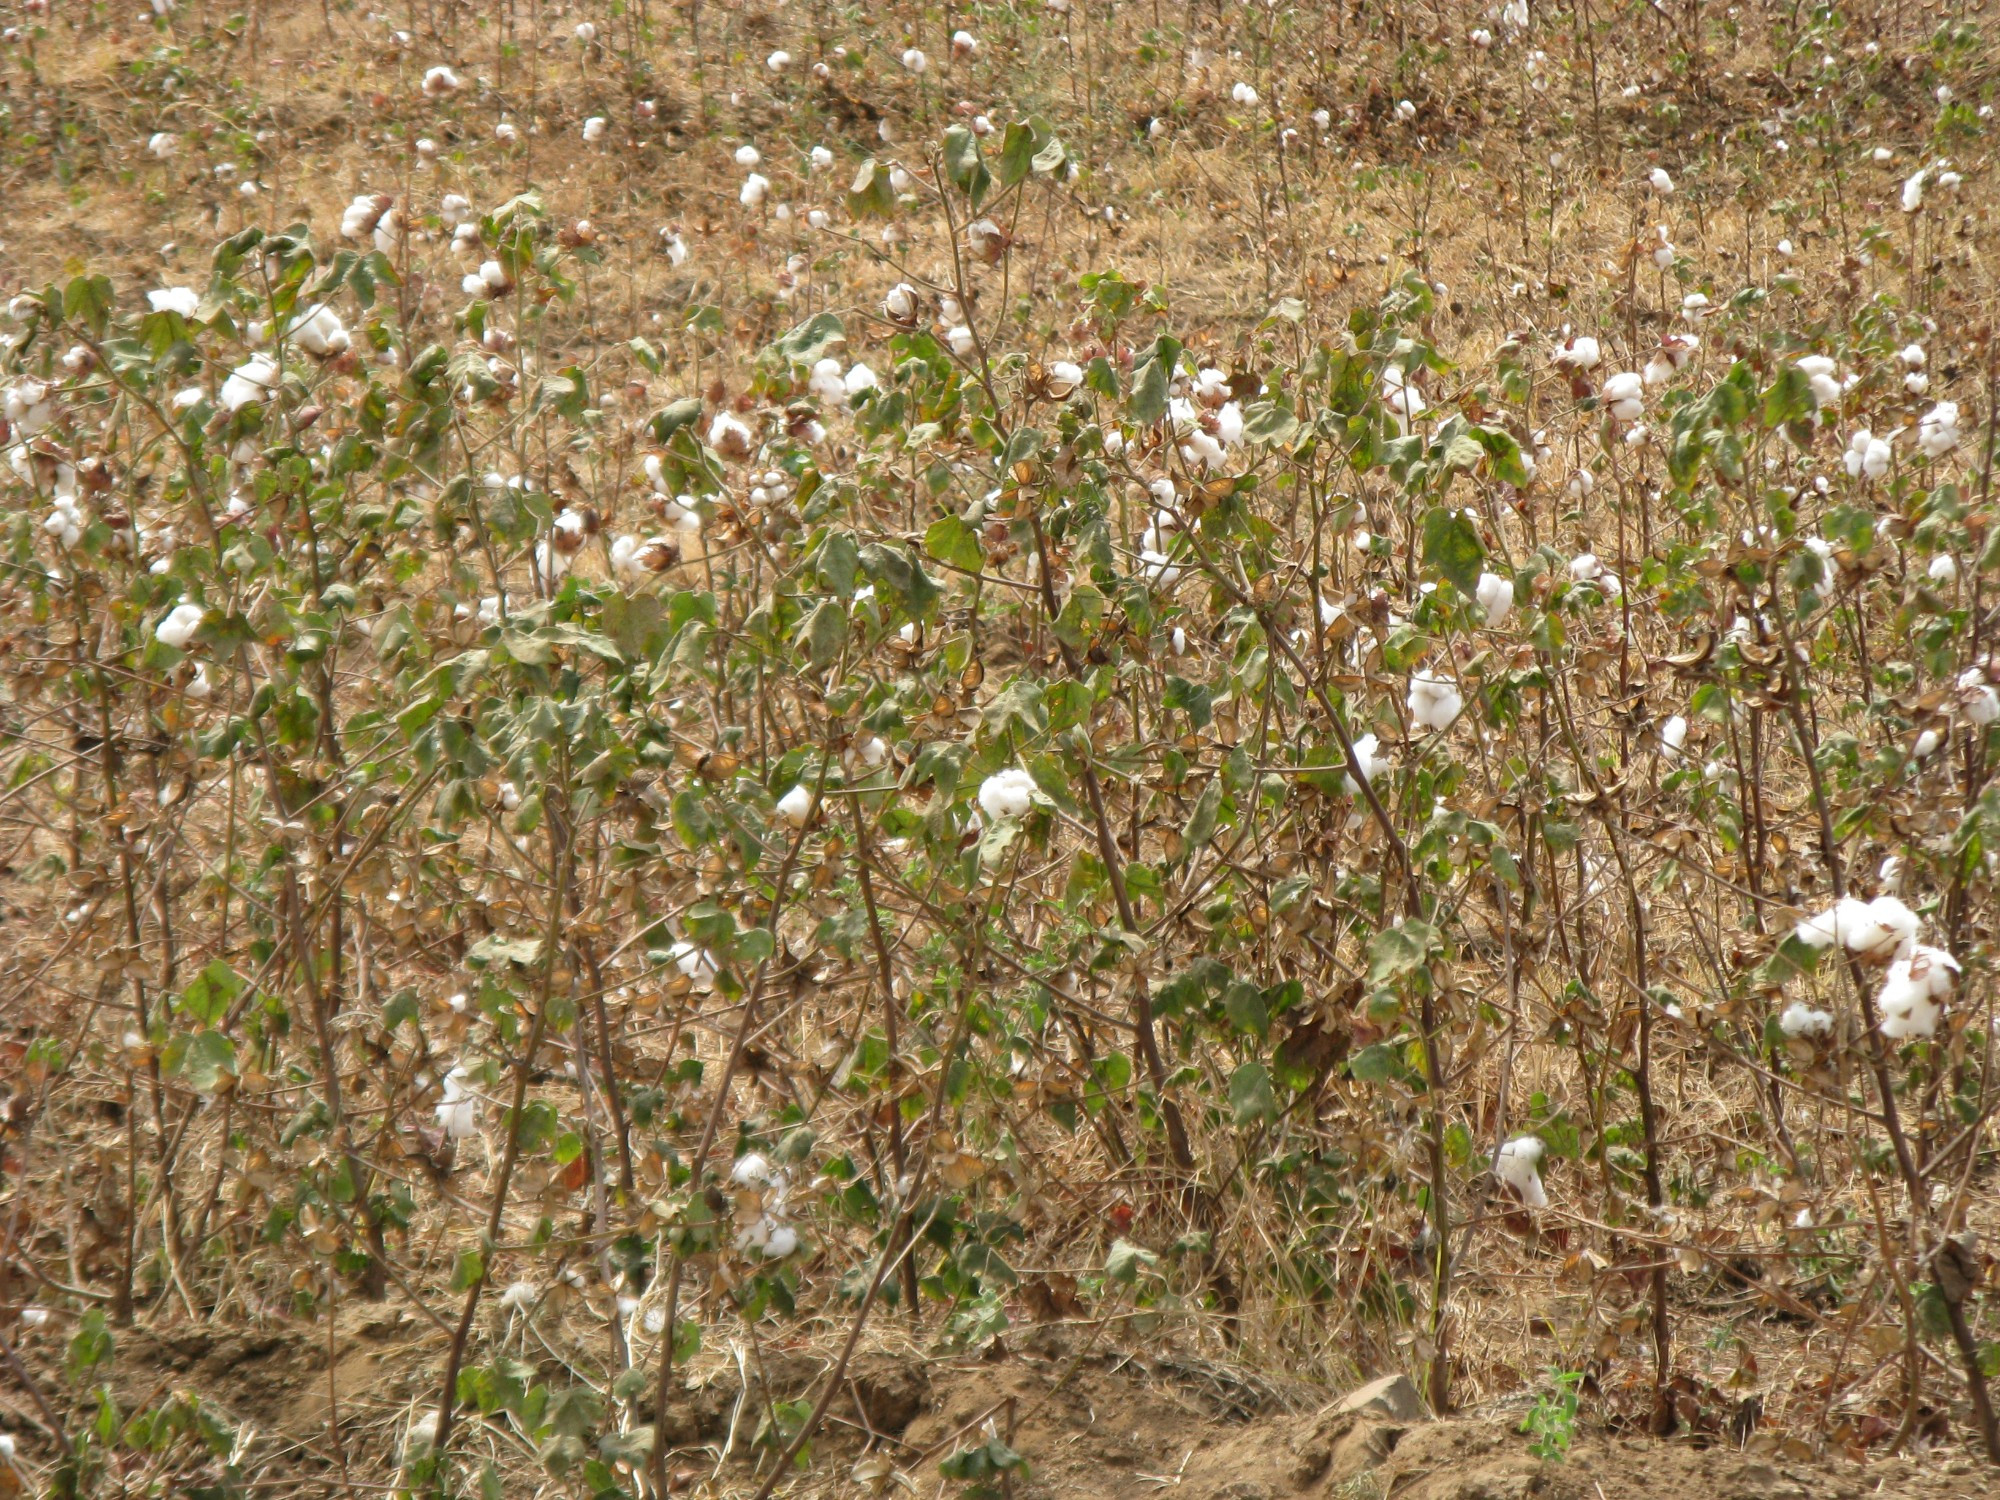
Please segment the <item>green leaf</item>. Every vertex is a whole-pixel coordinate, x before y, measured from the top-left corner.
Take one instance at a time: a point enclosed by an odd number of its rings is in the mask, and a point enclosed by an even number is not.
[[[844,324],[833,312],[822,312],[793,328],[776,340],[773,348],[792,365],[810,366],[825,356],[834,345],[845,342]]]
[[[178,1034],[170,1039],[161,1057],[162,1071],[170,1076],[183,1079],[200,1094],[212,1095],[225,1086],[225,1080],[237,1077],[237,1060],[235,1046],[226,1035],[213,1029],[191,1034]]]
[[[977,136],[965,125],[953,125],[946,131],[944,143],[944,163],[948,179],[967,195],[973,208],[978,208],[991,184],[992,178],[981,157]]]
[[[1215,776],[1210,778],[1197,798],[1186,827],[1184,836],[1190,859],[1207,844],[1217,827],[1223,791],[1221,777]]]
[[[1453,583],[1460,593],[1469,598],[1475,594],[1480,573],[1486,554],[1475,526],[1462,510],[1438,505],[1426,513],[1423,528],[1423,554],[1425,563]]]
[[[1424,967],[1427,963],[1435,934],[1428,923],[1412,920],[1378,931],[1371,939],[1368,946],[1370,964],[1369,981],[1378,987],[1390,984]]]
[[[1172,375],[1182,347],[1179,341],[1162,334],[1142,357],[1133,374],[1130,408],[1134,420],[1144,425],[1160,421],[1166,413]]]
[[[937,561],[977,575],[983,569],[984,553],[977,529],[955,515],[947,515],[932,523],[925,532],[925,549]]]
[[[1269,1073],[1261,1062],[1251,1061],[1240,1065],[1232,1075],[1229,1084],[1229,1094],[1234,1122],[1240,1129],[1260,1122],[1276,1120],[1277,1108]]]
[[[210,962],[176,999],[175,1007],[180,1013],[205,1026],[213,1026],[220,1022],[232,1004],[245,988],[244,982],[224,960],[217,959]]]
[[[1792,422],[1810,418],[1818,409],[1807,375],[1794,364],[1788,363],[1782,367],[1777,377],[1764,394],[1762,416],[1763,427],[1770,429]]]
[[[815,669],[824,669],[837,659],[848,638],[848,617],[846,605],[840,600],[829,599],[821,602],[806,618],[799,632],[799,639],[805,648],[808,660]]]
[[[650,432],[657,443],[666,444],[676,432],[698,421],[704,410],[703,403],[699,397],[684,397],[670,403],[652,416],[649,421]]]
[[[527,966],[535,963],[542,953],[542,940],[538,938],[512,938],[497,934],[491,934],[472,945],[466,954],[466,962],[476,968],[511,963]]]
[[[1135,1282],[1142,1270],[1150,1270],[1157,1267],[1159,1258],[1156,1253],[1121,1237],[1115,1239],[1108,1253],[1105,1268],[1106,1275],[1111,1280],[1127,1284]]]

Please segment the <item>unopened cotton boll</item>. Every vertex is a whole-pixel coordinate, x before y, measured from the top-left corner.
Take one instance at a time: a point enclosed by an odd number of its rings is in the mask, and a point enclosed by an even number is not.
[[[982,782],[977,795],[978,804],[984,816],[995,822],[1015,820],[1025,816],[1032,807],[1036,789],[1032,775],[1023,769],[1016,767],[995,772]]]
[[[1634,372],[1620,372],[1610,377],[1604,384],[1602,397],[1612,417],[1623,422],[1637,421],[1644,416],[1644,382],[1641,374]]]
[[[1831,1036],[1835,1019],[1829,1012],[1813,1008],[1802,1001],[1793,1001],[1779,1017],[1779,1028],[1787,1038],[1806,1039]]]
[[[1449,728],[1462,712],[1464,702],[1462,693],[1454,681],[1420,668],[1412,674],[1407,701],[1412,718],[1423,729],[1439,731]]]
[[[1500,1181],[1513,1189],[1525,1206],[1532,1209],[1548,1208],[1549,1201],[1537,1167],[1547,1148],[1538,1137],[1528,1135],[1511,1139],[1502,1146],[1496,1157],[1494,1171]]]

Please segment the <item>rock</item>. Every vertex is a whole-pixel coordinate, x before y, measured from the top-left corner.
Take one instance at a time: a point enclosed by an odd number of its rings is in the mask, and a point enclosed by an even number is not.
[[[1366,1415],[1409,1423],[1427,1421],[1429,1414],[1419,1393],[1407,1376],[1398,1374],[1383,1377],[1355,1389],[1339,1400],[1331,1410],[1336,1415]]]

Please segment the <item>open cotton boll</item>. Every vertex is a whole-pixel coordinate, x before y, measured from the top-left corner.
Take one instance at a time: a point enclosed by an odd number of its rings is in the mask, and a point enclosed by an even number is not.
[[[928,56],[920,49],[913,47],[907,49],[901,54],[900,61],[903,68],[913,74],[923,74],[928,68]]]
[[[731,1169],[731,1181],[739,1187],[761,1188],[775,1185],[782,1180],[767,1157],[760,1152],[752,1151],[737,1159]]]
[[[764,1256],[771,1259],[780,1259],[791,1255],[798,1249],[800,1241],[797,1231],[790,1225],[781,1221],[771,1222],[763,1248]]]
[[[981,784],[977,798],[982,813],[993,822],[1016,820],[1026,815],[1033,805],[1035,785],[1032,775],[1023,769],[1017,767],[1004,769],[989,776]]]
[[[278,365],[270,355],[258,353],[232,371],[221,388],[219,399],[226,412],[234,413],[247,405],[264,401],[278,386]]]
[[[1837,406],[1842,398],[1842,388],[1835,376],[1837,367],[1833,359],[1821,355],[1809,355],[1795,361],[1798,370],[1806,376],[1817,406],[1823,408]]]
[[[464,1088],[473,1070],[460,1062],[444,1077],[442,1098],[435,1108],[436,1119],[448,1138],[456,1140],[470,1137],[477,1132],[480,1101]]]
[[[1793,938],[1816,951],[1838,942],[1845,942],[1847,934],[1864,926],[1867,921],[1867,903],[1853,897],[1842,897],[1834,906],[1799,923],[1794,929]]]
[[[1684,716],[1676,714],[1664,721],[1659,730],[1659,739],[1662,750],[1669,757],[1677,757],[1684,748],[1689,730],[1689,724]]]
[[[951,47],[954,55],[961,57],[970,57],[978,52],[980,44],[974,34],[964,29],[955,30],[951,38]]]
[[[1796,1039],[1830,1036],[1835,1019],[1830,1013],[1812,1008],[1802,1001],[1793,1001],[1779,1017],[1779,1028],[1786,1037]]]
[[[1428,408],[1425,400],[1401,365],[1393,364],[1384,369],[1380,382],[1382,395],[1400,434],[1407,435],[1411,424],[1423,415]]]
[[[1901,191],[1900,202],[1901,211],[1906,214],[1916,213],[1922,206],[1926,181],[1928,176],[1928,169],[1920,169],[1905,180]]]
[[[1515,585],[1512,579],[1490,572],[1482,572],[1475,588],[1475,598],[1483,613],[1486,626],[1497,627],[1504,623],[1511,613],[1515,599]]]
[[[155,637],[164,644],[176,650],[184,650],[199,629],[207,613],[202,606],[185,601],[175,606],[155,627]]]
[[[584,121],[582,128],[582,135],[585,143],[595,143],[603,139],[608,129],[608,120],[602,116],[591,116]]]
[[[1892,450],[1889,442],[1872,434],[1868,428],[1860,428],[1853,434],[1843,455],[1844,466],[1851,477],[1865,477],[1872,480],[1882,478],[1888,471],[1892,458]]]
[[[1372,785],[1388,764],[1387,758],[1380,753],[1379,737],[1371,733],[1355,738],[1352,743],[1354,761],[1358,766],[1365,781]],[[1359,789],[1354,784],[1351,774],[1345,774],[1342,779],[1343,789],[1350,795],[1358,794]]]
[[[422,88],[425,95],[434,98],[441,97],[457,90],[461,83],[450,66],[437,65],[428,69],[423,77]]]
[[[821,359],[814,364],[809,375],[808,386],[809,392],[821,401],[834,406],[845,406],[847,399],[847,393],[843,370],[839,360],[831,357]]]
[[[1602,397],[1611,415],[1619,421],[1633,422],[1644,416],[1644,377],[1636,372],[1620,372],[1610,377],[1603,386]]]
[[[1849,922],[1839,935],[1847,950],[1863,958],[1886,961],[1905,951],[1913,944],[1921,923],[1917,915],[1896,897],[1884,895],[1866,903],[1861,914]]]
[[[1526,1207],[1533,1209],[1547,1208],[1549,1201],[1537,1167],[1547,1148],[1538,1137],[1528,1135],[1511,1139],[1502,1146],[1496,1157],[1495,1172],[1500,1181],[1512,1188]]]
[[[1588,335],[1577,335],[1556,348],[1551,355],[1551,361],[1559,367],[1580,372],[1585,372],[1596,368],[1601,362],[1601,348],[1598,340]]]
[[[754,145],[746,144],[737,148],[732,157],[738,166],[748,169],[756,168],[762,161],[761,153]]]
[[[1928,728],[1920,733],[1912,747],[1911,760],[1921,761],[1927,758],[1937,750],[1942,738],[1940,732],[1934,728]]]
[[[769,182],[761,173],[752,172],[745,180],[739,191],[739,200],[742,205],[748,207],[757,207],[765,201],[769,190]]]
[[[683,976],[693,982],[695,992],[705,992],[711,988],[719,969],[712,954],[684,939],[675,942],[669,952],[669,958]]]
[[[1408,697],[1408,707],[1414,721],[1424,729],[1442,731],[1454,722],[1463,709],[1463,696],[1456,682],[1420,668],[1412,674]]]
[[[814,805],[812,792],[802,783],[794,785],[776,804],[776,810],[785,821],[795,827],[803,827],[810,818]]]
[[[514,1312],[525,1312],[531,1309],[540,1295],[540,1288],[536,1282],[522,1280],[509,1283],[499,1298],[499,1305],[504,1310]]]
[[[1956,683],[1962,714],[1974,726],[1983,728],[2000,719],[2000,694],[1989,684],[1983,671],[1977,667],[1968,669],[1959,676]]]
[[[284,333],[306,353],[319,357],[334,357],[344,352],[351,346],[351,338],[338,316],[325,304],[318,304],[291,320]]]
[[[1231,94],[1232,101],[1241,107],[1254,107],[1259,101],[1258,91],[1249,83],[1240,81],[1232,85]]]
[[[148,291],[147,297],[150,308],[153,312],[173,313],[185,318],[192,318],[200,306],[200,295],[191,288],[179,287],[169,287]]]
[[[1932,560],[1927,570],[1927,577],[1934,582],[1948,584],[1955,581],[1958,575],[1957,565],[1954,558],[1949,554],[1940,554]]]
[[[790,67],[792,60],[791,54],[784,50],[780,49],[774,51],[767,56],[765,63],[767,70],[775,74],[782,74]]]
[[[847,398],[853,399],[877,388],[878,379],[871,367],[864,363],[858,362],[848,369],[843,379],[843,386]]]
[[[155,132],[147,139],[147,153],[157,160],[168,160],[176,154],[178,147],[177,138],[168,132]]]
[[[1652,189],[1662,197],[1672,196],[1676,189],[1673,177],[1663,168],[1655,167],[1648,173],[1648,182]]]
[[[1958,445],[1959,406],[1953,402],[1940,402],[1919,420],[1917,444],[1926,458],[1935,459],[1943,456]]]
[[[945,336],[948,345],[955,356],[962,359],[970,359],[977,351],[977,341],[970,328],[963,324],[953,324],[947,328]]]
[[[1929,982],[1911,977],[1909,962],[1900,960],[1890,966],[1876,1001],[1881,1020],[1879,1029],[1884,1036],[1894,1040],[1926,1039],[1935,1035],[1942,1015],[1942,997],[1933,995]]]
[[[754,446],[754,438],[748,426],[731,413],[724,411],[717,413],[710,426],[707,437],[708,445],[724,458],[741,462],[749,458]]]

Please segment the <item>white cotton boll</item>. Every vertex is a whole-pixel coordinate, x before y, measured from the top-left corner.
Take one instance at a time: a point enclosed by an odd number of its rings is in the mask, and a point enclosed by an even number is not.
[[[1931,581],[1942,584],[1949,584],[1955,581],[1958,575],[1957,565],[1954,558],[1949,554],[1941,554],[1932,560],[1927,570],[1927,576]]]
[[[915,321],[920,307],[919,295],[914,287],[905,282],[899,282],[885,295],[882,305],[883,315],[893,322],[907,326]]]
[[[972,358],[977,349],[977,341],[969,327],[963,324],[954,324],[947,328],[945,337],[952,353],[962,359]]]
[[[1836,921],[1841,924],[1839,935],[1846,949],[1860,957],[1886,961],[1913,944],[1921,921],[1899,898],[1885,895],[1866,903],[1857,903],[1861,909],[1857,914],[1849,903],[1852,899],[1841,902],[1836,909]]]
[[[1850,476],[1879,479],[1887,473],[1892,460],[1892,450],[1889,442],[1874,435],[1866,427],[1857,430],[1851,437],[1843,457],[1843,465]]]
[[[1613,375],[1604,384],[1602,395],[1610,413],[1616,420],[1627,422],[1638,421],[1644,414],[1644,380],[1637,372],[1622,372]]]
[[[1605,570],[1596,554],[1585,552],[1572,559],[1569,565],[1569,571],[1573,581],[1593,583],[1603,578]]]
[[[1580,335],[1557,347],[1551,356],[1551,362],[1563,368],[1583,372],[1596,368],[1601,362],[1601,348],[1598,340],[1588,335]]]
[[[1953,402],[1940,402],[1920,419],[1918,431],[1918,446],[1927,459],[1936,459],[1951,451],[1959,442],[1959,406]]]
[[[284,333],[303,350],[317,357],[334,357],[344,352],[351,346],[351,338],[338,316],[324,304],[318,304],[291,320]]]
[[[597,30],[594,23],[586,20],[578,23],[574,28],[573,35],[580,44],[587,46],[595,41],[597,34]]]
[[[1897,357],[1899,362],[1907,369],[1915,370],[1924,368],[1927,364],[1928,354],[1921,344],[1912,343],[1899,350]]]
[[[1978,727],[1985,727],[2000,718],[2000,695],[1988,683],[1984,672],[1977,666],[1962,672],[1955,684],[1961,700],[1962,712],[1968,721]]]
[[[1489,626],[1501,626],[1514,610],[1514,580],[1500,576],[1494,572],[1482,572],[1474,594]]]
[[[1170,639],[1170,647],[1174,655],[1181,656],[1186,654],[1188,645],[1186,633],[1183,627],[1176,626],[1173,630]]]
[[[422,87],[425,95],[434,98],[441,97],[457,90],[460,85],[459,79],[450,67],[442,65],[436,65],[427,70],[423,78]]]
[[[469,1138],[478,1132],[479,1100],[465,1091],[463,1085],[465,1079],[470,1076],[470,1070],[461,1064],[453,1068],[443,1081],[443,1096],[435,1108],[435,1117],[449,1139],[455,1140]]]
[[[512,283],[505,269],[497,259],[489,259],[481,262],[476,274],[482,290],[495,294],[506,291]]]
[[[1926,180],[1928,174],[1926,170],[1920,169],[1909,177],[1903,184],[1900,199],[1901,211],[1906,214],[1914,213],[1922,207]]]
[[[1656,353],[1648,361],[1642,373],[1645,385],[1652,386],[1662,384],[1671,379],[1675,372],[1675,367],[1665,355]]]
[[[781,1221],[771,1221],[761,1252],[769,1259],[780,1259],[791,1255],[798,1249],[800,1241],[796,1230],[788,1224]]]
[[[1417,115],[1417,109],[1413,102],[1407,99],[1398,100],[1395,110],[1395,117],[1401,123],[1408,123],[1414,121]]]
[[[1890,965],[1877,1000],[1883,1035],[1898,1040],[1925,1038],[1935,1035],[1944,1005],[1961,970],[1958,961],[1945,950],[1918,944],[1907,958],[1900,958]]]
[[[761,153],[754,145],[746,144],[737,148],[734,154],[734,160],[739,167],[750,169],[757,167],[762,161]]]
[[[440,220],[445,227],[455,229],[472,215],[472,205],[469,199],[457,193],[448,193],[441,199],[439,208]]]
[[[826,145],[814,145],[808,154],[810,169],[816,172],[827,170],[833,165],[835,157],[832,151]]]
[[[1482,28],[1476,28],[1470,32],[1469,39],[1473,45],[1481,50],[1488,50],[1494,45],[1494,38],[1491,32]]]
[[[1655,167],[1649,172],[1648,181],[1653,190],[1662,197],[1671,196],[1675,191],[1675,182],[1665,168]]]
[[[1424,669],[1419,669],[1412,674],[1407,701],[1412,718],[1420,728],[1436,731],[1446,730],[1458,718],[1463,709],[1463,694],[1455,682]]]
[[[524,1313],[531,1309],[539,1297],[540,1289],[535,1282],[522,1280],[510,1283],[503,1291],[499,1299],[499,1305],[503,1310]]]
[[[1935,752],[1941,742],[1941,734],[1936,728],[1930,728],[1921,732],[1913,744],[1911,754],[1913,760],[1920,761],[1925,759]]]
[[[760,206],[765,200],[769,191],[769,182],[762,174],[753,172],[744,181],[739,192],[739,201],[743,206],[754,208]]]
[[[1676,714],[1664,721],[1659,730],[1659,738],[1662,749],[1669,757],[1677,757],[1684,748],[1689,730],[1688,720],[1684,716]]]
[[[151,311],[177,314],[184,318],[192,318],[200,306],[200,294],[190,288],[180,287],[170,287],[150,291],[146,294]]]
[[[171,646],[176,650],[186,650],[196,631],[202,629],[202,620],[208,617],[208,611],[198,604],[189,604],[185,600],[173,607],[151,631],[162,646]]]
[[[774,51],[767,56],[765,64],[767,70],[774,74],[782,74],[789,68],[792,62],[791,54],[784,50],[780,49]]]
[[[840,360],[828,356],[816,362],[811,370],[808,383],[809,392],[823,402],[836,406],[844,406],[848,397]]]
[[[233,414],[247,405],[264,401],[278,386],[278,365],[269,355],[258,353],[236,368],[225,381],[220,392],[219,399],[225,410]]]
[[[691,981],[695,992],[705,992],[712,988],[718,969],[714,956],[684,939],[675,942],[669,952],[669,959],[683,976]]]
[[[608,122],[604,116],[591,116],[584,121],[582,128],[582,137],[586,143],[595,143],[603,139],[608,127]]]
[[[900,61],[903,68],[910,73],[920,75],[928,69],[928,59],[925,53],[920,49],[912,47],[907,49],[901,54]]]
[[[872,368],[865,363],[857,362],[845,374],[843,383],[846,396],[851,400],[878,388],[879,382]]]
[[[1259,101],[1258,91],[1249,83],[1240,81],[1232,86],[1231,95],[1233,102],[1240,106],[1247,107],[1255,106]]]
[[[768,1158],[759,1152],[751,1151],[737,1159],[732,1167],[731,1179],[734,1184],[740,1187],[760,1188],[775,1185],[780,1179]]]
[[[176,154],[178,149],[178,139],[169,132],[154,132],[149,138],[147,144],[147,153],[157,160],[168,160]]]
[[[989,776],[982,782],[977,795],[979,807],[986,817],[996,823],[1023,818],[1032,807],[1036,789],[1032,775],[1023,769],[1017,767],[1004,769]]]
[[[811,792],[804,784],[796,784],[777,802],[776,810],[785,821],[795,827],[803,827],[810,818],[814,805],[814,799]]]
[[[754,438],[749,428],[731,412],[723,411],[717,413],[710,425],[707,436],[708,446],[726,458],[740,461],[749,459],[754,445]]]
[[[1537,1137],[1530,1135],[1513,1138],[1502,1145],[1495,1162],[1495,1172],[1500,1181],[1513,1189],[1525,1206],[1532,1209],[1548,1208],[1549,1201],[1537,1167],[1546,1150],[1544,1143]]]
[[[961,57],[971,57],[979,51],[980,44],[977,38],[968,30],[960,29],[953,32],[951,39],[951,47],[954,55]]]
[[[1836,366],[1834,361],[1827,356],[1813,355],[1796,360],[1796,366],[1807,378],[1816,406],[1823,408],[1836,407],[1842,399],[1843,387],[1835,377]]]
[[[518,140],[518,128],[509,121],[503,119],[494,126],[494,133],[496,140],[503,144],[512,144]]]
[[[1786,1037],[1795,1039],[1831,1036],[1835,1019],[1829,1012],[1814,1009],[1802,1001],[1793,1001],[1779,1017],[1779,1028]]]
[[[1387,758],[1380,753],[1379,737],[1371,733],[1356,738],[1352,741],[1353,757],[1361,772],[1364,781],[1372,785],[1388,764]],[[1354,785],[1351,774],[1344,774],[1342,780],[1343,789],[1350,795],[1356,795],[1359,789]]]
[[[1400,435],[1407,435],[1411,424],[1423,415],[1428,408],[1425,400],[1401,365],[1393,364],[1384,369],[1381,379],[1382,395]]]

